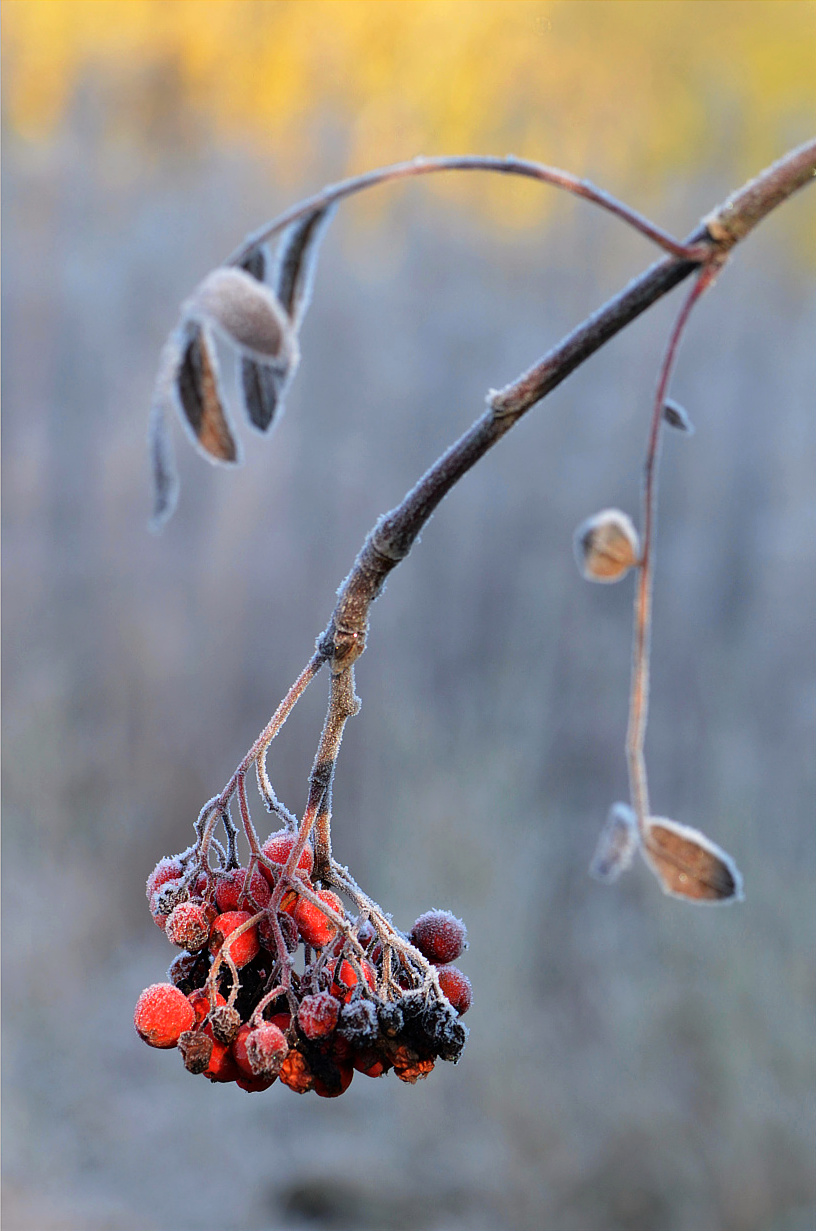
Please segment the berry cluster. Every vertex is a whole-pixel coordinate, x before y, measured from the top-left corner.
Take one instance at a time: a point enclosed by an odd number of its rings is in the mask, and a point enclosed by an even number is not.
[[[286,866],[298,834],[285,829],[273,834],[245,867],[210,868],[201,862],[199,848],[160,861],[146,882],[151,915],[173,944],[182,950],[170,966],[167,983],[156,983],[141,993],[133,1020],[140,1037],[154,1048],[179,1048],[186,1069],[216,1082],[235,1082],[246,1091],[264,1091],[278,1079],[300,1094],[313,1089],[320,1097],[337,1097],[347,1089],[356,1070],[374,1078],[392,1069],[401,1080],[412,1083],[428,1075],[437,1059],[458,1061],[469,1033],[460,1019],[470,1006],[472,993],[469,979],[451,963],[466,949],[466,927],[448,911],[434,910],[420,916],[407,936],[399,932],[351,880],[337,882],[358,909],[351,915],[337,892],[312,884],[313,851],[307,842],[291,873]]]

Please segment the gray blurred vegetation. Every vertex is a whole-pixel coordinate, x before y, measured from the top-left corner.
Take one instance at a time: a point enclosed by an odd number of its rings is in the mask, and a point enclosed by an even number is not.
[[[475,996],[467,1054],[417,1087],[358,1079],[336,1103],[275,1089],[261,1097],[191,1079],[175,1055],[149,1051],[131,1030],[132,1005],[142,987],[162,977],[172,953],[144,910],[143,881],[159,856],[187,846],[200,805],[220,788],[308,656],[365,532],[479,411],[486,390],[510,379],[652,258],[645,243],[590,209],[559,201],[544,232],[500,236],[412,186],[380,217],[351,205],[328,234],[286,417],[269,441],[243,431],[248,461],[240,473],[210,469],[176,432],[182,478],[181,506],[162,538],[147,535],[146,415],[159,349],[182,297],[249,229],[290,201],[249,153],[208,153],[182,135],[138,175],[102,151],[100,102],[91,93],[50,147],[7,142],[4,163],[4,692],[5,1150],[7,1231],[267,1231],[300,1226],[461,1231],[806,1231],[816,1223],[814,1171],[814,510],[816,319],[813,274],[789,239],[815,201],[806,194],[785,206],[749,242],[691,322],[673,388],[698,430],[664,442],[649,759],[655,810],[701,828],[734,855],[746,879],[747,903],[730,910],[696,910],[665,899],[642,866],[608,889],[585,875],[609,803],[624,796],[631,587],[587,587],[572,562],[571,531],[586,515],[612,503],[636,513],[650,395],[676,296],[626,331],[530,415],[445,502],[375,608],[370,646],[357,672],[363,710],[345,735],[335,794],[335,853],[403,927],[432,905],[466,918]],[[321,676],[273,748],[269,763],[279,795],[299,810],[326,700]],[[660,220],[681,233],[734,185],[712,172],[677,184]]]

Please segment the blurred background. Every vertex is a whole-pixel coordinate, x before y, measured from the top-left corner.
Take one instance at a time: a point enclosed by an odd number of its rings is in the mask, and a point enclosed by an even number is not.
[[[471,1039],[463,1059],[415,1087],[360,1077],[339,1101],[211,1086],[135,1037],[132,1004],[173,957],[145,909],[143,881],[159,857],[187,846],[200,805],[221,787],[308,657],[367,528],[480,412],[486,389],[505,384],[655,257],[619,222],[542,186],[467,175],[381,189],[344,207],[327,236],[286,415],[270,440],[243,431],[246,461],[240,472],[211,469],[175,431],[182,485],[179,509],[161,538],[148,535],[147,412],[160,348],[184,296],[252,228],[325,181],[419,153],[512,151],[587,175],[681,236],[734,187],[814,131],[816,10],[814,3],[250,2],[6,0],[3,6],[4,436],[4,1225],[8,1231],[263,1231],[312,1226],[384,1231],[811,1231],[816,1224],[814,1153],[814,507],[816,347],[816,192],[801,193],[761,225],[690,322],[672,389],[698,427],[693,439],[669,433],[663,457],[649,757],[655,811],[701,828],[734,855],[746,879],[747,902],[730,910],[697,910],[666,898],[642,865],[608,889],[585,871],[609,804],[626,796],[625,741],[632,585],[587,587],[573,564],[571,534],[579,520],[609,504],[636,512],[650,402],[677,292],[616,339],[527,417],[445,502],[377,605],[357,684],[363,710],[346,732],[335,793],[334,851],[402,928],[431,906],[450,907],[470,927]],[[269,757],[277,792],[299,811],[327,697],[322,676],[305,696]]]

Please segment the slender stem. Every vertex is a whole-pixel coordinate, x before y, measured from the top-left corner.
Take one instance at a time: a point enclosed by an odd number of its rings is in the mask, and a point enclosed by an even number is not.
[[[629,720],[626,744],[632,806],[636,814],[641,837],[645,839],[646,821],[650,811],[644,749],[648,708],[652,596],[655,552],[654,547],[657,518],[657,476],[665,402],[670,378],[681,338],[693,307],[717,276],[720,267],[712,263],[704,268],[684,302],[672,330],[661,366],[652,413],[644,471],[642,552],[635,593],[633,654]]]
[[[456,156],[418,157],[412,160],[383,167],[329,186],[285,211],[249,235],[224,263],[239,266],[253,249],[305,215],[327,207],[342,199],[380,184],[441,172],[470,170],[520,176],[549,184],[593,203],[625,221],[636,230],[676,257],[699,259],[698,255],[642,215],[591,183],[562,170],[513,156],[500,157],[473,155]]]

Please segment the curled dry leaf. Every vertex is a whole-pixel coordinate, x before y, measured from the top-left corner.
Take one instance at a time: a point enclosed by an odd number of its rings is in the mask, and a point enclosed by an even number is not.
[[[240,357],[239,386],[247,417],[252,425],[263,433],[267,432],[283,411],[283,396],[297,366],[297,349],[291,346],[288,359],[283,366],[257,362],[244,356]],[[259,245],[250,251],[241,266],[251,277],[261,282],[265,281],[269,262],[266,247]]]
[[[310,300],[319,246],[326,229],[334,214],[336,205],[314,211],[295,222],[283,232],[276,254],[275,269],[272,280],[278,298],[297,331],[301,324]]]
[[[694,433],[694,427],[685,409],[677,402],[673,399],[667,398],[664,403],[663,410],[663,418],[665,422],[675,429],[690,435]]]
[[[228,421],[221,389],[215,346],[209,331],[194,322],[188,322],[183,331],[180,362],[176,374],[176,393],[186,422],[189,426],[196,442],[211,460],[234,464],[239,460],[237,446]]]
[[[589,870],[590,876],[603,883],[611,883],[618,879],[621,873],[630,867],[638,844],[637,820],[633,809],[625,803],[616,803],[611,808],[599,837]]]
[[[583,576],[588,580],[609,583],[619,580],[639,561],[640,547],[638,535],[631,518],[620,510],[612,508],[603,510],[579,525],[574,536],[574,545],[577,564]]]
[[[651,817],[647,819],[641,849],[644,859],[659,881],[664,892],[672,896],[703,904],[718,904],[738,901],[743,899],[742,878],[734,862],[729,855],[698,830],[661,817]]]

